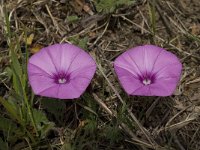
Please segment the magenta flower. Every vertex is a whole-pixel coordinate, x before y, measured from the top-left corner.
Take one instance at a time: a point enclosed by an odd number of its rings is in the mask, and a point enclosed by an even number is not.
[[[29,59],[28,68],[28,75],[30,84],[35,94],[38,95],[62,99],[70,99],[79,98],[81,94],[85,91],[94,75],[96,69],[96,65],[94,61],[91,56],[84,51],[78,47],[70,44],[54,44],[56,45],[49,46],[40,50],[39,52],[34,55]]]
[[[173,54],[169,52],[162,48],[152,45],[145,45],[143,46],[139,46],[131,49],[125,52],[121,55],[115,60],[114,65],[115,71],[118,77],[121,84],[126,92],[130,95],[156,96],[167,96],[171,95],[174,91],[180,78],[182,67],[182,65],[177,57]]]

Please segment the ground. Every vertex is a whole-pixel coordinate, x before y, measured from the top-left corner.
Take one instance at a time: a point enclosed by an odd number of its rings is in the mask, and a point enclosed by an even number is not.
[[[3,0],[0,4],[0,99],[1,106],[0,113],[0,150],[11,149],[19,150],[32,149],[39,149],[44,150],[48,149],[63,150],[77,149],[90,150],[112,149],[135,150],[159,149],[174,150],[200,150],[200,45],[200,0],[155,0],[151,1],[143,0],[127,1],[99,0],[10,0]],[[81,98],[74,100],[59,100],[36,96],[32,92],[26,76],[26,59],[38,51],[43,47],[56,43],[64,43],[66,42],[78,45],[87,51],[95,60],[97,64],[97,71],[93,80],[85,93]],[[121,87],[113,68],[113,63],[114,59],[128,49],[132,47],[146,44],[152,44],[160,46],[177,55],[183,65],[182,76],[176,90],[172,96],[166,97],[156,97],[128,96]]]

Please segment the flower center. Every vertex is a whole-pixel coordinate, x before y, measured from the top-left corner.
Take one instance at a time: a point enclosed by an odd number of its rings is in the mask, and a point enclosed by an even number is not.
[[[64,78],[60,78],[59,80],[58,78],[58,83],[60,84],[64,84],[68,81]]]
[[[153,82],[149,79],[145,79],[142,81],[144,85],[148,85],[152,83]]]
[[[58,72],[60,73],[54,75],[54,79],[55,83],[60,84],[66,84],[70,82],[70,75],[62,72]]]

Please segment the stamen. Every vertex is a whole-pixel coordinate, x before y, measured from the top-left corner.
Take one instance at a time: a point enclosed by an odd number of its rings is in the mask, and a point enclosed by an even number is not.
[[[144,85],[148,85],[152,83],[150,79],[144,79],[143,82]]]
[[[70,82],[70,74],[68,74],[63,72],[59,72],[55,74],[54,75],[54,82],[57,84],[66,84]]]
[[[58,81],[59,84],[64,84],[68,81],[64,78],[59,78]]]

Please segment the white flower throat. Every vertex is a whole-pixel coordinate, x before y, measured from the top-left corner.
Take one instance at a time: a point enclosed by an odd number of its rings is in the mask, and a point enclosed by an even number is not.
[[[60,78],[59,80],[58,78],[58,83],[61,84],[67,83],[65,82],[68,81],[64,78]]]
[[[148,85],[151,84],[151,80],[149,79],[144,79],[143,82],[144,85]]]

